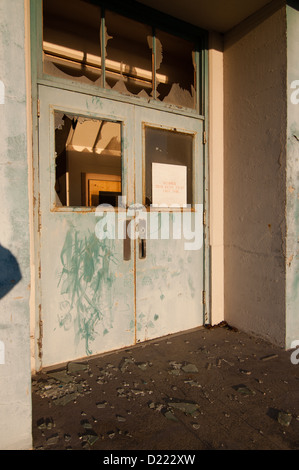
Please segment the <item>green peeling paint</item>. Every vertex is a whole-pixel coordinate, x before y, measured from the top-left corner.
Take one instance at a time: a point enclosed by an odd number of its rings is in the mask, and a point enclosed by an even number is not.
[[[112,311],[112,290],[113,278],[110,272],[110,263],[118,263],[110,250],[109,241],[99,241],[93,233],[81,237],[79,232],[71,228],[67,233],[60,257],[63,268],[59,280],[60,292],[64,299],[60,304],[61,310],[59,317],[59,326],[68,329],[73,325],[75,329],[76,341],[85,341],[86,355],[92,354],[90,343],[95,340],[95,336],[99,334],[100,329],[97,325],[102,324],[103,335],[106,335],[113,326]]]

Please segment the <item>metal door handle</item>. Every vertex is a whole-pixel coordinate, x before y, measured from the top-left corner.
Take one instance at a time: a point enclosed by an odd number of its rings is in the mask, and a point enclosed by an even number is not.
[[[145,259],[146,257],[146,239],[139,239],[139,258],[141,259]]]
[[[131,258],[131,240],[129,236],[128,235],[128,226],[130,222],[130,220],[125,220],[125,235],[123,243],[123,258],[125,261],[129,261]]]
[[[141,219],[138,224],[139,240],[139,259],[145,259],[146,257],[146,234],[147,230],[146,221],[147,220]]]

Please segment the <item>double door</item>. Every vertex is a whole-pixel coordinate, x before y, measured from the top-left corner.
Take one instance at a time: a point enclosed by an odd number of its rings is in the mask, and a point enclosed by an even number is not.
[[[40,111],[39,124],[39,265],[40,319],[42,326],[40,349],[43,367],[132,345],[140,342],[203,325],[202,293],[204,289],[204,257],[202,216],[203,204],[203,168],[202,123],[200,119],[122,102],[44,86],[39,86]]]

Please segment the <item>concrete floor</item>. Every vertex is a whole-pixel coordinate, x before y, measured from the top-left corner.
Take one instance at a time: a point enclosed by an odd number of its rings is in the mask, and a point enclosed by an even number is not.
[[[210,329],[203,328],[141,344],[134,347],[87,359],[81,363],[70,363],[59,370],[44,371],[33,377],[33,435],[34,449],[106,450],[179,450],[230,449],[299,450],[299,366],[291,363],[291,351],[284,351],[262,340],[246,335],[223,324]]]

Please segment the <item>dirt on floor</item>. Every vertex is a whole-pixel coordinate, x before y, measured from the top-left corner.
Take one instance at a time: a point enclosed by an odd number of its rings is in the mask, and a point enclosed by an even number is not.
[[[33,417],[33,439],[34,449],[105,450],[206,450],[212,449],[247,450],[299,450],[299,365],[291,363],[291,351],[285,351],[262,340],[249,336],[223,323],[213,328],[200,328],[194,331],[170,336],[78,362],[71,362],[55,370],[42,371],[34,376],[32,383]]]

